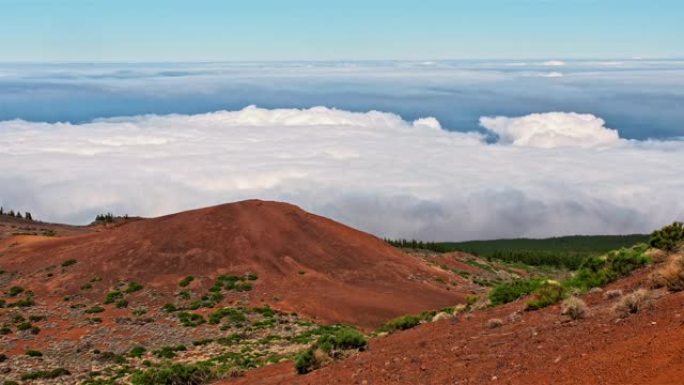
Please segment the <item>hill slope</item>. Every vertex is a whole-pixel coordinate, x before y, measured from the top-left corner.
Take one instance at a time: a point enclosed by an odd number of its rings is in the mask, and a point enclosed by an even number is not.
[[[93,299],[101,298],[119,282],[139,282],[150,290],[159,303],[172,299],[180,280],[189,275],[195,276],[194,288],[199,291],[208,290],[220,274],[242,275],[250,272],[258,277],[251,293],[232,298],[255,304],[269,304],[279,309],[296,312],[322,321],[348,323],[364,327],[374,327],[395,316],[454,304],[464,300],[465,292],[450,290],[436,283],[435,278],[448,276],[445,271],[427,266],[417,258],[407,255],[372,236],[325,218],[311,214],[289,204],[252,200],[202,209],[151,219],[133,221],[107,231],[30,243],[5,250],[0,262],[0,268],[14,273],[14,284],[27,287],[34,291],[38,300],[78,294]],[[74,264],[49,277],[45,272],[71,259]],[[84,293],[80,289],[96,277],[101,280],[94,290]]]

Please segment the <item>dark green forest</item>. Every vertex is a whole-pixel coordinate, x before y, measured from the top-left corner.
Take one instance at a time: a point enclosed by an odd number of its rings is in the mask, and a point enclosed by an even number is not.
[[[582,262],[589,257],[601,255],[609,251],[631,246],[639,243],[648,242],[650,235],[634,234],[630,235],[569,236],[558,237],[543,239],[526,239],[528,238],[459,242],[423,242],[411,240],[387,240],[387,242],[397,247],[428,250],[442,253],[445,252],[462,251],[489,259],[493,259],[511,263],[520,263],[537,266],[544,265],[577,269]]]

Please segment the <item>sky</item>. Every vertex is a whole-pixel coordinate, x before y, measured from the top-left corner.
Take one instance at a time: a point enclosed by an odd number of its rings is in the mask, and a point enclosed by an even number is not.
[[[678,0],[442,0],[348,0],[335,2],[312,0],[260,0],[240,1],[206,0],[192,2],[183,0],[128,0],[110,1],[88,0],[0,0],[0,62],[103,62],[343,60],[410,60],[518,58],[663,58],[682,57],[684,3]]]
[[[0,0],[0,207],[31,212],[36,219],[85,225],[101,212],[152,217],[210,205],[255,198],[285,201],[379,236],[439,241],[589,234],[645,233],[684,217],[682,165],[684,161],[684,102],[683,3],[679,1],[590,0],[366,1],[181,1]]]

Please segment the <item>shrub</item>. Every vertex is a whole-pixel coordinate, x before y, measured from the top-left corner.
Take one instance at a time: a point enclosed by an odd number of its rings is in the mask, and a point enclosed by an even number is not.
[[[494,319],[489,319],[486,324],[487,327],[491,329],[497,328],[503,325],[503,321],[502,320],[497,318],[492,318]]]
[[[624,248],[619,250],[613,251],[605,255],[598,257],[592,257],[585,260],[572,278],[565,282],[565,287],[571,287],[586,291],[594,287],[601,287],[619,278],[627,275],[634,270],[651,262],[650,258],[645,254],[646,245],[641,244],[628,249]]]
[[[123,294],[120,290],[116,290],[110,292],[106,295],[104,303],[107,304],[112,304],[118,301],[123,299]]]
[[[525,310],[537,310],[556,303],[563,299],[565,293],[563,287],[558,282],[554,281],[548,280],[534,292],[534,298],[526,303]]]
[[[631,314],[635,314],[643,310],[652,306],[652,300],[651,293],[644,289],[639,289],[625,296],[623,296],[620,302],[615,307],[616,314],[622,317],[625,317]]]
[[[312,371],[318,368],[319,366],[314,353],[314,349],[308,349],[296,355],[295,362],[295,368],[299,374],[304,374]]]
[[[126,308],[128,305],[128,301],[124,299],[117,300],[115,306],[118,308]]]
[[[617,289],[615,290],[609,290],[604,293],[604,298],[607,299],[613,299],[621,297],[623,294],[622,290]]]
[[[18,382],[10,380],[5,380],[3,383],[3,385],[21,385]]]
[[[225,317],[229,317],[232,323],[241,323],[247,320],[246,316],[238,310],[233,308],[222,308],[210,314],[208,318],[210,324],[218,324]]]
[[[175,363],[173,364],[166,364],[157,368],[151,368],[144,370],[139,370],[133,373],[130,378],[132,385],[199,385],[207,383],[217,378],[216,372],[208,364],[200,363],[183,363]]]
[[[68,267],[76,264],[77,262],[77,260],[75,259],[69,259],[65,261],[60,265],[63,267]]]
[[[24,353],[28,356],[33,357],[41,357],[43,356],[42,352],[35,350],[28,350]]]
[[[18,331],[25,331],[31,329],[31,328],[33,325],[29,322],[23,322],[19,324],[16,327]]]
[[[55,368],[57,369],[47,370],[35,371],[23,374],[21,377],[21,380],[26,381],[26,380],[47,379],[53,379],[63,376],[72,374],[67,370],[63,368]]]
[[[132,293],[143,289],[143,285],[140,284],[136,282],[129,282],[129,283],[126,289],[125,288],[125,293]]]
[[[194,279],[194,277],[192,276],[187,276],[184,278],[179,282],[179,286],[182,287],[187,287]]]
[[[493,305],[499,305],[512,302],[531,293],[537,289],[542,285],[543,280],[538,278],[532,278],[534,279],[519,280],[515,280],[511,282],[503,283],[496,286],[489,292],[489,299]]]
[[[90,314],[94,314],[104,312],[105,310],[103,307],[99,306],[94,306],[90,308],[85,310],[84,312]]]
[[[172,346],[167,346],[163,347],[160,349],[153,352],[154,355],[160,358],[165,358],[170,359],[175,357],[176,356],[176,352],[183,351],[187,351],[186,347],[182,345],[179,345],[174,347]]]
[[[15,297],[25,291],[24,290],[22,287],[16,286],[14,286],[10,288],[7,293],[10,297]]]
[[[162,309],[163,311],[169,313],[174,312],[178,310],[176,306],[174,304],[168,303],[162,307]]]
[[[139,358],[143,356],[146,351],[146,349],[142,346],[134,346],[129,353],[130,356],[133,357]]]
[[[6,335],[11,333],[12,332],[10,328],[6,326],[2,326],[4,327],[0,327],[0,335]]]
[[[182,325],[186,327],[195,327],[200,325],[206,322],[204,318],[200,314],[185,312],[179,312],[177,316]]]
[[[304,374],[319,368],[332,359],[341,355],[341,351],[345,350],[356,349],[364,350],[367,345],[367,341],[365,337],[354,328],[346,326],[342,327],[324,329],[329,333],[324,334],[308,349],[298,354],[295,359],[295,367],[298,373]]]
[[[588,313],[588,308],[585,302],[581,299],[577,297],[573,296],[562,302],[561,307],[561,314],[566,315],[570,317],[575,320],[581,319],[586,317]]]
[[[666,287],[671,291],[680,291],[684,290],[684,257],[680,255],[673,255],[666,264],[651,275],[651,282],[654,287]]]
[[[411,315],[405,315],[391,320],[381,327],[379,331],[390,332],[401,330],[406,330],[414,327],[418,325],[422,320],[419,316]]]
[[[650,237],[649,242],[650,246],[667,251],[674,251],[678,246],[678,245],[684,241],[684,225],[680,222],[674,222],[674,223],[653,232]]]

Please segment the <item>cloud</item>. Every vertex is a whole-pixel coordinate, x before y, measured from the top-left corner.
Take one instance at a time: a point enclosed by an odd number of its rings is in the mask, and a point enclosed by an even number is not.
[[[551,66],[556,67],[560,66],[564,66],[567,64],[563,61],[557,60],[551,60],[549,61],[543,62],[542,65],[547,66]]]
[[[536,114],[520,117],[483,118],[480,124],[499,135],[499,143],[489,144],[482,133],[446,131],[434,117],[407,121],[394,114],[374,111],[362,113],[319,107],[308,109],[266,109],[251,107],[240,110],[191,115],[148,115],[98,120],[82,124],[25,122],[19,120],[0,122],[0,204],[31,213],[46,220],[86,223],[101,211],[150,216],[248,198],[285,200],[381,236],[445,240],[589,233],[617,233],[644,232],[684,216],[682,165],[684,161],[683,142],[623,141],[596,116],[567,113]]]
[[[545,73],[541,75],[542,77],[551,78],[559,78],[564,77],[564,74],[560,72],[555,72],[555,71],[553,72]]]
[[[497,134],[500,142],[517,146],[525,146],[547,148],[570,146],[590,147],[615,145],[621,142],[617,131],[605,127],[605,121],[591,114],[552,112],[532,114],[525,116],[512,118],[506,117],[481,117],[480,122],[481,126]]]

